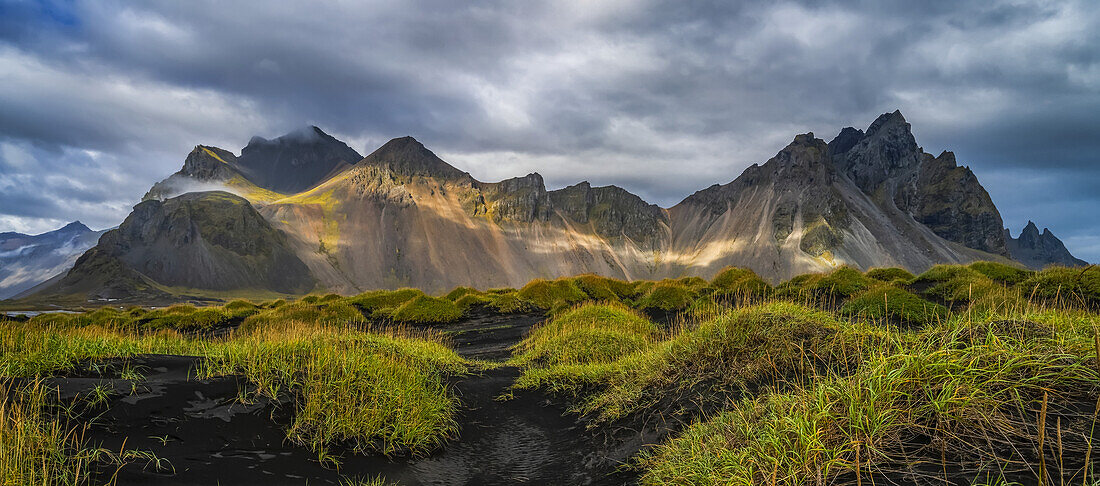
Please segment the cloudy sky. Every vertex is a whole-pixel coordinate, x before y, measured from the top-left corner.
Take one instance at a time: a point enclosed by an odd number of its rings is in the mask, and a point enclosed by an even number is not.
[[[194,144],[212,144],[237,152],[252,135],[276,136],[307,124],[316,124],[366,154],[391,137],[413,135],[454,165],[486,181],[539,171],[553,189],[584,179],[596,184],[617,184],[666,207],[698,189],[734,179],[749,164],[765,161],[799,133],[811,131],[828,140],[844,126],[866,127],[879,113],[900,109],[913,125],[918,142],[930,153],[951,150],[977,173],[1015,235],[1030,218],[1054,231],[1078,257],[1100,262],[1100,8],[1090,1],[768,2],[599,1],[521,2],[402,1],[398,2],[209,2],[205,1],[89,2],[0,0],[0,231],[43,232],[78,218],[96,229],[117,225],[152,183],[177,170]]]

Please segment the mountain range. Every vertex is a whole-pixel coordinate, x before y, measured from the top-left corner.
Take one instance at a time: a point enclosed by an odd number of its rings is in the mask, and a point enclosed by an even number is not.
[[[485,288],[522,285],[532,279],[591,273],[626,279],[654,279],[694,275],[709,277],[726,265],[748,267],[772,282],[848,264],[859,268],[899,266],[918,273],[937,263],[963,263],[976,260],[1015,261],[1031,267],[1080,264],[1048,230],[1040,235],[1033,223],[1017,239],[1010,236],[992,199],[969,168],[958,165],[954,153],[928,154],[920,148],[900,111],[881,115],[865,130],[845,128],[830,142],[802,133],[765,163],[751,166],[732,182],[699,190],[671,208],[660,208],[617,186],[594,187],[585,182],[549,191],[538,173],[496,182],[483,182],[448,164],[412,137],[395,138],[365,157],[315,126],[271,140],[254,137],[238,156],[221,148],[199,145],[188,155],[180,171],[154,185],[119,228],[110,231],[65,274],[36,290],[35,299],[75,295],[97,300],[244,293],[300,294],[313,291],[353,293],[370,289],[412,286],[435,292],[463,285]]]

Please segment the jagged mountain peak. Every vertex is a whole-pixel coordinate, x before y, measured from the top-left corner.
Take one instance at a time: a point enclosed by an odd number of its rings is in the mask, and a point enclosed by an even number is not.
[[[363,159],[361,163],[386,167],[398,174],[408,176],[438,177],[446,179],[459,178],[470,178],[469,174],[458,169],[445,162],[411,135],[392,139],[387,142]]]
[[[870,125],[866,131],[866,136],[870,137],[877,135],[880,131],[894,129],[900,129],[906,131],[911,131],[911,127],[899,110],[893,112],[885,113],[881,115]]]
[[[1085,266],[1087,262],[1074,257],[1057,237],[1048,228],[1044,228],[1041,233],[1035,223],[1030,219],[1017,238],[1012,238],[1009,230],[1005,228],[1005,239],[1011,257],[1031,268],[1039,269],[1052,264],[1071,266]]]

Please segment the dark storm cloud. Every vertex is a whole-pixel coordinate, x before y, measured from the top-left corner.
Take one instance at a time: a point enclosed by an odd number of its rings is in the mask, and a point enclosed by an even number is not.
[[[618,184],[664,206],[713,183],[731,181],[749,164],[766,160],[799,133],[810,131],[827,140],[847,124],[865,128],[878,114],[900,108],[913,125],[919,142],[929,151],[952,150],[979,175],[1016,233],[1029,218],[1057,232],[1080,257],[1100,261],[1100,150],[1100,10],[1088,2],[684,2],[680,1],[538,2],[257,2],[0,2],[0,204],[0,229],[42,230],[77,217],[94,226],[116,225],[151,183],[176,170],[192,145],[205,142],[236,151],[254,134],[270,137],[313,123],[367,153],[392,136],[413,135],[457,166],[487,180],[539,171],[554,188],[587,179],[596,184]]]

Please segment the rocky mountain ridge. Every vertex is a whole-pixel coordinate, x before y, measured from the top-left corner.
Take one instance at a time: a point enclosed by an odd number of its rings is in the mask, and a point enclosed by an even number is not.
[[[933,157],[917,145],[909,125],[897,111],[879,116],[865,131],[847,127],[828,143],[810,133],[799,135],[765,164],[751,166],[733,181],[698,191],[669,209],[660,208],[617,186],[594,187],[585,182],[549,192],[538,173],[496,182],[482,182],[447,163],[412,137],[395,138],[351,165],[346,145],[314,127],[270,141],[254,138],[239,157],[216,147],[196,146],[180,171],[154,186],[121,229],[90,254],[104,253],[155,285],[224,290],[261,289],[287,293],[302,292],[314,279],[317,287],[345,293],[410,285],[434,292],[463,284],[477,287],[518,286],[530,280],[591,272],[621,278],[708,277],[726,265],[749,267],[772,282],[837,266],[899,266],[918,272],[938,263],[962,263],[981,259],[1005,261],[1026,248],[1005,234],[999,212],[970,169],[959,165],[951,151]],[[178,218],[188,187],[229,191],[257,215],[234,212],[239,231],[224,234],[223,221]],[[265,247],[279,258],[258,259],[238,251],[214,263],[208,247],[192,242],[218,240],[220,249]],[[256,174],[264,169],[299,174],[296,185]],[[137,228],[152,220],[168,222],[152,240]],[[289,281],[276,280],[272,265],[291,265]],[[262,244],[249,241],[252,231],[263,233]],[[1049,253],[1031,253],[1030,259],[1056,258]],[[240,279],[242,269],[263,278]],[[220,275],[216,280],[196,278],[201,273]],[[220,274],[219,264],[237,269]],[[155,211],[147,202],[163,203]]]

